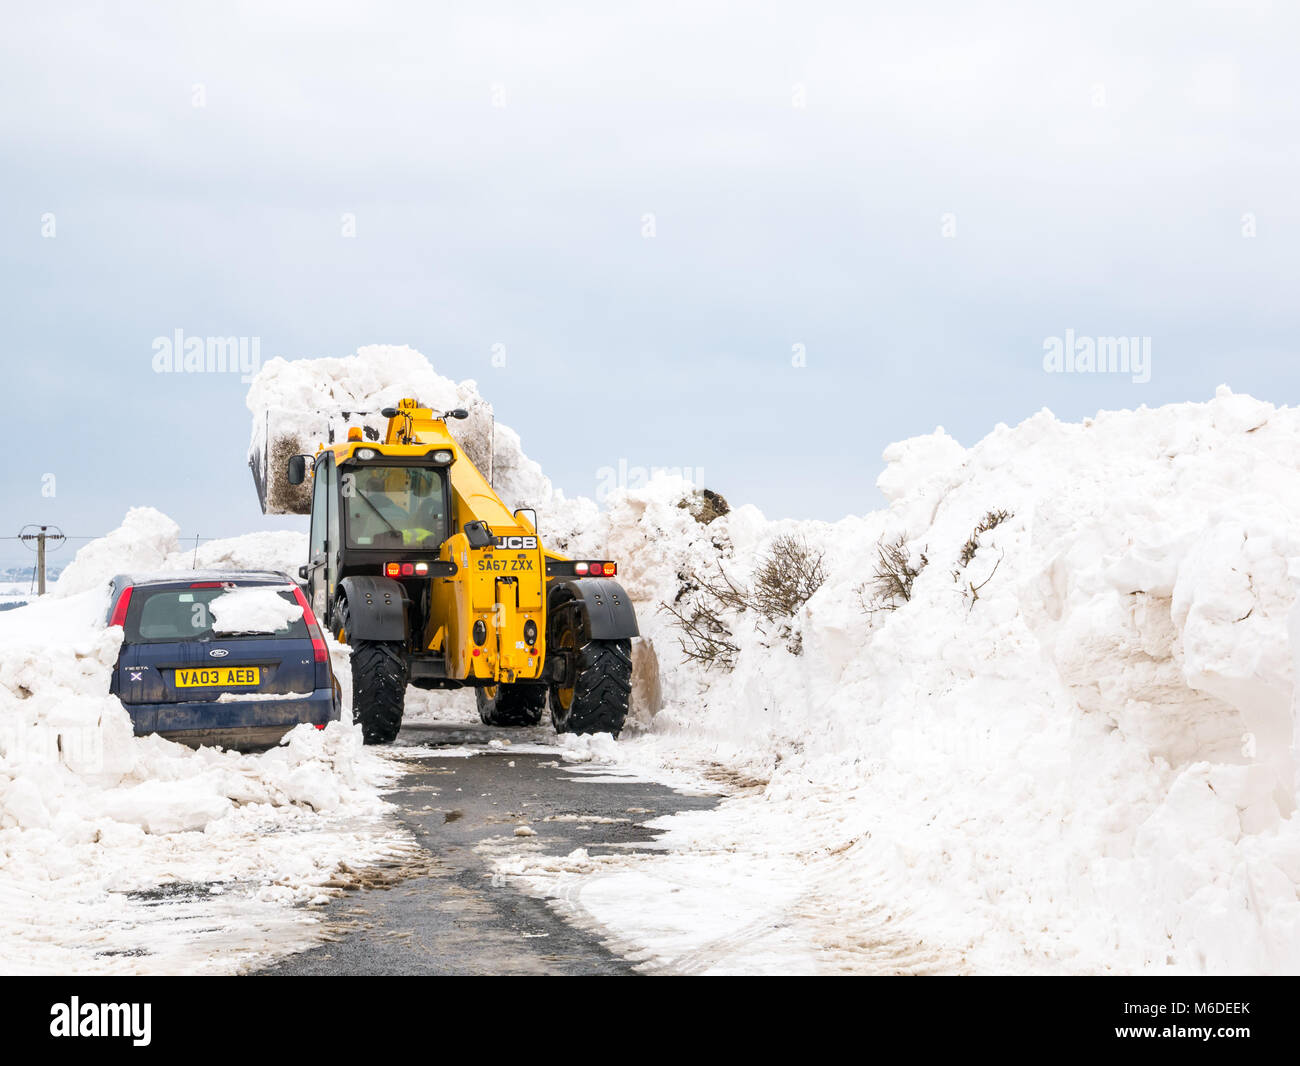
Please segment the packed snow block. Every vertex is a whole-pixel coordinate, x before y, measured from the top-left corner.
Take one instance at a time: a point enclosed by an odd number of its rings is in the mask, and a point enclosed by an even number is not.
[[[310,512],[310,500],[309,483],[295,486],[289,484],[286,475],[288,458],[304,450],[302,440],[294,433],[271,434],[268,411],[263,413],[261,433],[256,430],[249,450],[248,461],[254,480],[261,508],[264,514],[306,514]]]
[[[486,400],[474,399],[463,407],[469,413],[465,420],[451,420],[447,423],[449,431],[471,461],[489,481],[493,481],[496,473],[495,422],[492,406]]]
[[[632,688],[629,712],[631,717],[648,726],[651,720],[662,709],[663,701],[659,662],[652,638],[641,637],[632,642]]]
[[[311,479],[299,485],[290,484],[287,477],[288,460],[295,454],[314,455],[319,444],[346,438],[348,430],[355,426],[361,428],[365,439],[380,440],[386,421],[377,411],[372,413],[341,410],[332,412],[293,410],[282,407],[266,407],[254,414],[249,460],[263,514],[309,514],[311,509]]]
[[[365,411],[339,410],[329,412],[292,410],[281,407],[267,407],[254,415],[254,429],[248,457],[263,514],[311,514],[311,479],[299,485],[290,484],[287,477],[288,460],[295,454],[314,455],[319,444],[331,444],[347,439],[348,430],[360,428],[364,440],[379,441],[384,438],[388,420],[379,409]],[[449,421],[450,433],[473,463],[490,479],[493,466],[494,417],[491,405],[480,398],[467,403],[468,419]]]
[[[556,496],[538,464],[524,456],[518,435],[495,421],[492,406],[480,395],[473,379],[458,382],[437,373],[422,354],[406,346],[372,345],[346,357],[294,360],[273,358],[262,367],[250,385],[245,402],[253,418],[248,458],[264,514],[308,514],[310,487],[287,485],[287,460],[295,453],[315,454],[318,444],[345,439],[348,428],[360,427],[367,439],[381,440],[388,422],[380,412],[412,397],[421,405],[438,412],[464,408],[469,418],[448,422],[452,435],[509,506],[546,506]]]

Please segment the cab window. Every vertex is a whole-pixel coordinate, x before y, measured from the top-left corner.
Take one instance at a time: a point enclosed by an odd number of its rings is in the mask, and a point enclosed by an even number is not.
[[[436,549],[448,536],[445,477],[442,470],[407,466],[366,465],[349,467],[340,471],[341,505],[346,518],[347,544],[354,548],[414,548],[428,550]]]
[[[329,501],[327,472],[330,468],[328,461],[323,458],[317,462],[313,477],[313,495],[309,552],[309,559],[315,561],[325,549],[327,522],[327,510]]]

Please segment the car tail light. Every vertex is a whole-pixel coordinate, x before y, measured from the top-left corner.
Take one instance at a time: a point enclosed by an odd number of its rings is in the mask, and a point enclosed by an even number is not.
[[[587,575],[589,567],[588,563],[584,562],[576,562],[574,568],[576,575]]]
[[[398,577],[401,571],[401,564],[394,562],[390,562],[385,565],[385,574],[390,577]]]
[[[413,564],[408,562],[401,564],[401,576],[413,576],[415,569]]]
[[[415,564],[415,573],[420,576],[427,575],[429,568],[429,564],[426,562],[420,562]]]
[[[110,626],[120,626],[124,625],[133,590],[133,586],[127,586],[121,594],[115,605],[109,622]]]
[[[605,562],[603,565],[603,574],[606,576],[614,576],[617,572],[617,565],[612,562]]]
[[[295,585],[293,590],[295,598],[303,611],[303,617],[312,641],[314,660],[319,663],[328,661],[328,652],[321,629],[316,619],[308,601],[301,588]]]
[[[223,587],[223,583],[218,581],[211,581],[209,582],[199,582],[191,583],[189,587],[192,588],[219,588]]]

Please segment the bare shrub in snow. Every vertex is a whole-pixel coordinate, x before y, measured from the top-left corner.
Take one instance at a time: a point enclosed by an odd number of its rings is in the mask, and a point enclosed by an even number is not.
[[[780,622],[793,616],[821,586],[825,580],[822,552],[814,552],[803,537],[788,535],[778,536],[755,570],[750,602],[754,609],[770,622]]]
[[[1005,556],[1003,553],[999,558],[986,578],[978,584],[972,581],[967,581],[969,591],[963,590],[962,595],[964,600],[969,600],[968,614],[973,611],[975,603],[979,600],[979,593],[992,579]]]
[[[706,669],[716,664],[729,671],[734,667],[739,648],[725,616],[728,612],[739,614],[748,609],[748,591],[730,578],[716,563],[717,577],[691,575],[673,604],[661,603],[659,608],[673,618],[672,624],[679,632],[678,642],[686,659],[704,664]]]
[[[717,576],[692,576],[674,605],[661,604],[661,608],[673,617],[673,625],[680,631],[679,642],[686,657],[709,666],[718,663],[728,670],[733,669],[738,648],[729,616],[737,616],[751,611],[776,627],[791,654],[802,653],[802,637],[790,623],[794,615],[825,581],[823,554],[810,548],[804,538],[787,535],[778,537],[758,563],[750,587],[738,583],[716,563]]]
[[[921,553],[915,566],[911,561],[911,555],[903,535],[892,541],[881,540],[877,543],[878,559],[873,577],[867,585],[870,595],[871,610],[895,610],[899,605],[899,601],[906,602],[910,600],[914,581],[928,563],[926,555]]]
[[[978,550],[980,535],[989,531],[1011,518],[1014,514],[1004,509],[989,510],[976,526],[963,546],[960,556],[960,565],[964,568],[971,562]]]

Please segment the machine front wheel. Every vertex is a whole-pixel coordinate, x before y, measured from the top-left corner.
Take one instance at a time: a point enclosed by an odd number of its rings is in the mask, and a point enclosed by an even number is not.
[[[353,645],[351,657],[354,719],[361,725],[364,744],[388,744],[395,739],[401,726],[407,682],[407,669],[402,645],[396,642],[358,641]]]
[[[590,640],[576,652],[576,674],[573,687],[550,686],[550,706],[553,725],[557,733],[587,734],[605,732],[617,737],[623,727],[629,708],[632,668],[630,639],[614,640]],[[572,631],[566,631],[564,636],[572,641]]]

